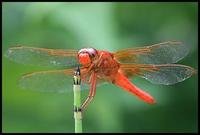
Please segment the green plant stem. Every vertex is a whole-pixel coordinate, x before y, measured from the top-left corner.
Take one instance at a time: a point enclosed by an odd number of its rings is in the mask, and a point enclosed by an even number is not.
[[[80,71],[79,67],[78,67],[75,72],[74,79],[73,92],[74,90],[74,111],[75,127],[75,133],[82,133],[82,118],[81,103],[81,88],[80,86],[81,82],[80,75]]]

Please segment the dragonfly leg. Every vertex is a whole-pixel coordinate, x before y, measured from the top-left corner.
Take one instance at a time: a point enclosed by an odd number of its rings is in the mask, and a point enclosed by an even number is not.
[[[87,70],[88,73],[94,66],[94,64],[92,63]]]
[[[92,72],[90,80],[91,86],[89,94],[87,98],[82,105],[81,108],[82,111],[87,107],[92,100],[96,93],[96,73]]]

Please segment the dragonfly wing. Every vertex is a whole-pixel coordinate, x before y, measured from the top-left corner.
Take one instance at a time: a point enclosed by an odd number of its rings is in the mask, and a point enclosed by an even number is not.
[[[73,80],[74,70],[72,69],[69,69],[65,70],[57,70],[47,71],[35,72],[24,75],[19,81],[19,85],[24,89],[28,89],[37,91],[46,92],[59,92],[61,93],[69,91],[73,91]],[[83,89],[85,89],[89,88],[89,84],[85,83],[83,85]]]
[[[43,71],[30,73],[23,76],[22,77],[19,81],[19,86],[24,89],[28,89],[36,91],[45,92],[59,92],[57,93],[72,92],[73,90],[73,81],[74,69],[68,69],[64,70],[59,70]],[[89,74],[83,72],[85,71],[83,70],[80,71],[86,75],[86,79],[82,77],[81,78],[81,90],[89,90],[90,88],[90,83],[88,82]],[[104,82],[106,81],[100,81],[102,80],[98,81],[97,86],[99,86],[106,83]]]
[[[136,48],[132,49],[127,49],[116,52],[114,54],[115,59],[122,63],[127,63],[146,64],[163,64],[176,63],[187,55],[189,51],[188,47],[180,42],[176,41],[167,41],[169,42],[165,42],[149,46]]]
[[[18,47],[12,47],[7,50],[5,54],[5,56],[14,61],[20,63],[28,65],[32,65],[47,66],[60,66],[71,67],[80,65],[78,61],[76,55],[77,57],[78,50],[65,50],[53,49],[39,48],[20,46],[16,46]]]
[[[134,77],[137,75],[146,79],[152,83],[155,84],[160,84],[169,85],[177,83],[183,81],[188,78],[192,76],[196,71],[191,67],[183,65],[177,64],[165,64],[159,65],[141,64],[122,64],[120,68],[121,68],[122,72],[124,72],[129,78],[133,78]]]

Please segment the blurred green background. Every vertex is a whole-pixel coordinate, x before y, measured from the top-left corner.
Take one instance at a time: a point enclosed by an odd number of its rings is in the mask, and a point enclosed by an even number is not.
[[[80,49],[84,47],[93,47],[97,49],[104,50],[115,51],[126,48],[144,46],[170,40],[178,40],[187,44],[190,48],[190,52],[187,57],[180,61],[179,63],[193,67],[197,70],[197,47],[198,43],[197,36],[197,12],[198,10],[197,3],[154,3],[122,3],[55,3],[10,3],[3,2],[3,47],[3,54],[8,47],[15,45],[21,45],[39,47],[63,49]],[[100,87],[97,90],[96,96],[85,112],[83,118],[83,132],[183,132],[198,132],[197,125],[198,113],[197,101],[198,97],[197,74],[196,75],[178,84],[168,86],[152,84],[141,78],[136,78],[133,82],[139,87],[150,93],[156,99],[157,104],[151,105],[147,104],[125,91],[111,84]],[[27,66],[15,63],[3,57],[3,90],[2,95],[3,99],[2,126],[3,132],[74,132],[73,105],[73,92],[64,94],[54,93],[42,93],[33,91],[23,90],[18,87],[17,82],[21,75],[30,72],[51,69],[56,69],[51,67],[47,67]],[[85,91],[81,94],[83,99],[87,97],[89,91]]]

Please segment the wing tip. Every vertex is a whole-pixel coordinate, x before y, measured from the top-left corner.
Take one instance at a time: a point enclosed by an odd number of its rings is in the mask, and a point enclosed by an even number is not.
[[[12,49],[13,48],[9,48],[5,51],[4,56],[5,57],[12,60],[14,59],[13,55],[14,53]]]
[[[189,71],[191,72],[189,77],[188,78],[196,74],[197,74],[197,70],[192,67],[185,65],[176,64],[176,65],[183,66]]]
[[[9,58],[10,53],[10,49],[9,49],[5,51],[4,56],[4,57]]]
[[[182,44],[182,42],[177,40],[172,40],[167,42],[169,42],[169,44],[176,44],[177,45]]]
[[[192,76],[197,74],[197,70],[191,67],[190,67],[192,71],[191,76]]]
[[[15,52],[15,50],[22,48],[24,46],[17,45],[15,46],[13,46],[7,49],[4,54],[5,57],[10,59],[14,59],[14,57],[12,57]]]

